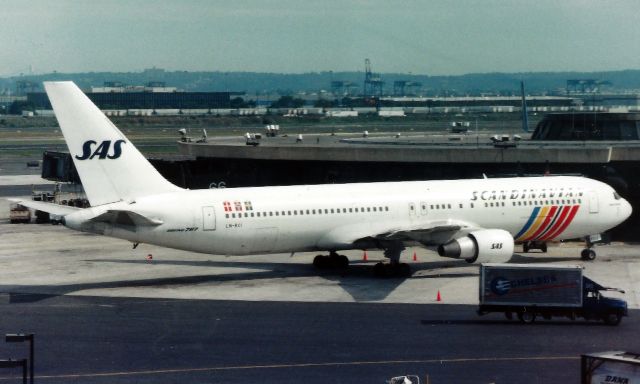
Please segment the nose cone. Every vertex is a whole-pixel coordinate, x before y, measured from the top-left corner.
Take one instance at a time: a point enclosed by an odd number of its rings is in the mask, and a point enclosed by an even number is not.
[[[626,220],[632,213],[633,209],[630,203],[625,199],[621,199],[622,201],[619,210],[619,214],[621,222]]]
[[[618,222],[616,225],[621,223],[629,218],[629,217],[633,211],[633,209],[629,203],[626,199],[620,199],[620,204],[618,205],[618,209],[616,217],[616,219]]]

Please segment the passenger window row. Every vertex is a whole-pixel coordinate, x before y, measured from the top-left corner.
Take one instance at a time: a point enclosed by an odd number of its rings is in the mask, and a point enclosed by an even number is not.
[[[271,217],[288,216],[308,216],[319,215],[342,214],[374,212],[389,212],[389,206],[375,206],[373,207],[338,208],[310,209],[291,210],[271,211],[244,212],[230,213],[225,213],[225,218]]]

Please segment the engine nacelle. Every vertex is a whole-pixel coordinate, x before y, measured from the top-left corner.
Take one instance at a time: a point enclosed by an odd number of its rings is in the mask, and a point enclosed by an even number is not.
[[[479,262],[479,263],[492,262],[506,262],[512,257],[514,249],[514,240],[510,233],[504,230],[498,229],[489,229],[487,230],[480,230],[472,232],[467,236],[453,240],[438,247],[438,253],[440,256],[454,258],[461,258],[470,263]]]

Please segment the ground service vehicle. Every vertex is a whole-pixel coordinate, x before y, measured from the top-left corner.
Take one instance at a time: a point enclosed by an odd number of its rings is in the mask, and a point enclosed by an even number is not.
[[[624,383],[629,384],[636,383],[640,383],[640,353],[611,351],[607,352],[585,354],[581,356],[581,383],[588,384],[613,383]]]
[[[478,313],[481,315],[493,312],[503,312],[508,319],[512,319],[514,313],[523,323],[532,323],[538,315],[548,319],[555,316],[567,317],[573,320],[579,316],[587,320],[601,320],[610,325],[617,325],[628,313],[627,304],[624,300],[602,296],[601,291],[616,291],[624,293],[621,289],[604,287],[584,276],[583,267],[541,264],[508,264],[486,263],[480,266],[479,298],[480,302]]]
[[[10,208],[10,223],[29,223],[31,220],[31,213],[29,209],[21,205],[17,204],[12,204]]]

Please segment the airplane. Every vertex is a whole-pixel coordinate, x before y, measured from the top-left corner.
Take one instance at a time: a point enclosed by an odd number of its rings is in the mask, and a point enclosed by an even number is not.
[[[44,82],[45,87],[91,206],[84,209],[28,200],[16,201],[25,206],[50,213],[68,228],[128,240],[136,246],[140,243],[211,254],[238,255],[320,251],[329,253],[314,257],[313,264],[318,267],[346,267],[350,261],[338,251],[357,249],[381,249],[390,262],[376,264],[373,271],[380,276],[410,275],[409,266],[399,260],[405,247],[417,245],[437,249],[440,256],[465,260],[470,263],[503,262],[512,258],[515,243],[581,238],[602,233],[626,220],[632,212],[632,206],[607,184],[587,178],[572,176],[554,176],[340,184],[190,190],[179,188],[162,177],[128,139],[88,98],[73,82]],[[582,253],[582,259],[594,259],[596,255],[588,243]]]

